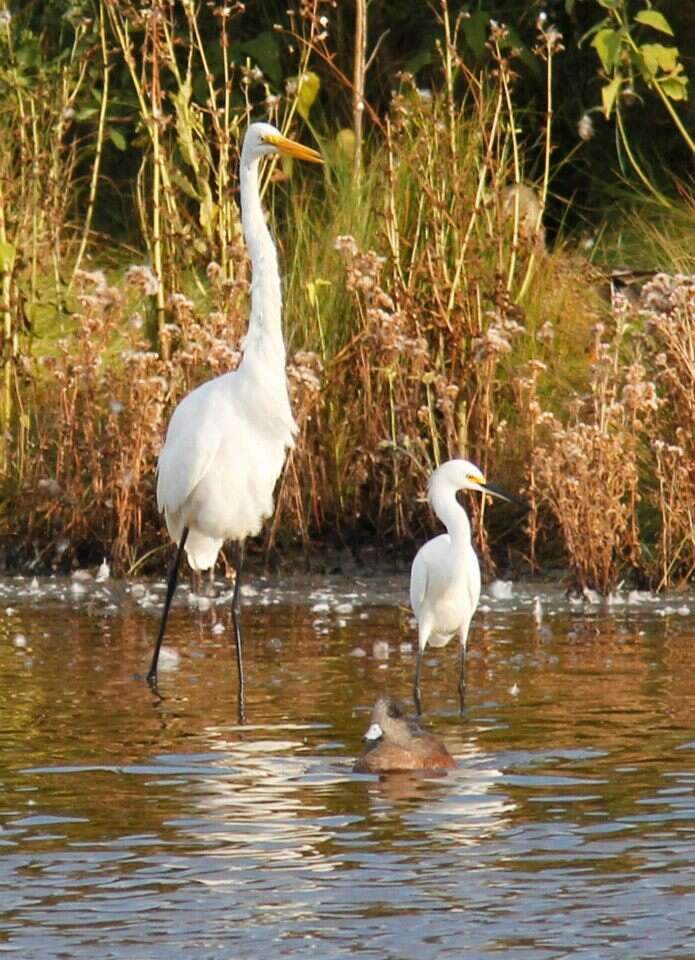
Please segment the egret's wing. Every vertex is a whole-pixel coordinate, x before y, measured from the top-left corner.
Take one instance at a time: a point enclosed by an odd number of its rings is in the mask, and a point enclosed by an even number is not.
[[[158,466],[157,499],[159,510],[174,513],[180,509],[207,471],[217,454],[223,437],[223,420],[219,413],[214,390],[215,381],[211,381],[191,393],[179,404],[171,418],[164,447],[159,455]]]
[[[471,616],[475,611],[479,602],[481,590],[481,578],[480,567],[477,555],[471,546],[469,551],[469,555],[467,559],[466,580],[466,585],[469,603],[470,603]]]
[[[449,534],[441,534],[428,541],[419,550],[412,564],[410,592],[411,605],[414,611],[420,608],[424,602],[427,592],[437,580],[437,572],[445,568],[450,542]]]
[[[410,587],[410,599],[411,607],[416,616],[422,606],[427,592],[428,572],[427,563],[423,547],[416,555],[411,568]]]

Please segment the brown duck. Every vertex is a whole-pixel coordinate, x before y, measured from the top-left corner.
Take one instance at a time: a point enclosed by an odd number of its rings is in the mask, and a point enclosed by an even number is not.
[[[364,737],[367,745],[363,754],[354,764],[353,771],[364,773],[382,773],[413,770],[442,770],[455,767],[456,763],[443,742],[421,728],[417,720],[406,716],[398,702],[389,697],[381,697],[376,703],[372,711],[371,724]]]

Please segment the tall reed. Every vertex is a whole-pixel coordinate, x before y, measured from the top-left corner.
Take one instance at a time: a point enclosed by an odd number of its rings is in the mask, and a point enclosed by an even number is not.
[[[695,313],[692,277],[657,277],[636,301],[601,298],[595,270],[577,250],[559,241],[549,250],[542,227],[553,178],[553,66],[562,38],[539,22],[538,51],[548,79],[536,168],[518,107],[513,54],[505,30],[493,24],[487,46],[493,68],[473,74],[460,55],[462,23],[441,3],[437,83],[428,91],[404,74],[383,116],[365,101],[361,164],[355,167],[355,139],[325,124],[318,135],[328,163],[322,175],[269,165],[263,188],[285,275],[288,373],[299,436],[277,491],[277,508],[262,545],[388,543],[405,559],[434,524],[423,498],[428,475],[442,459],[465,454],[512,490],[524,485],[530,511],[471,503],[479,546],[490,570],[495,557],[538,566],[561,544],[573,581],[608,593],[632,570],[661,586],[692,575],[695,565],[692,417]],[[235,196],[239,141],[249,119],[261,113],[305,140],[321,125],[314,104],[321,66],[341,83],[348,117],[371,57],[355,50],[359,84],[350,80],[330,57],[330,5],[307,0],[277,32],[295,47],[284,93],[250,60],[231,62],[239,8],[98,0],[94,22],[76,29],[74,51],[58,70],[15,75],[11,32],[3,39],[9,64],[0,111],[0,263],[4,341],[1,415],[5,513],[14,517],[15,553],[39,567],[92,561],[107,553],[122,572],[161,564],[165,547],[153,492],[156,458],[170,413],[181,396],[203,380],[236,367],[247,322],[249,276]],[[117,65],[132,87],[131,155],[139,159],[134,191],[140,251],[116,261],[93,233],[113,129]],[[85,32],[96,89],[89,137],[76,137],[74,110],[85,84]],[[208,12],[215,25],[213,47],[202,26]],[[666,249],[658,233],[651,237],[652,250]]]
[[[0,23],[0,55],[5,65],[0,81],[0,272],[2,279],[3,380],[0,401],[0,476],[5,480],[14,473],[21,479],[24,469],[29,421],[23,398],[30,357],[43,321],[50,313],[60,326],[65,324],[66,267],[65,258],[72,238],[71,195],[65,185],[75,181],[77,164],[82,159],[82,146],[74,134],[76,106],[84,86],[90,60],[86,54],[88,26],[81,22],[76,25],[71,46],[56,63],[42,57],[43,36],[25,33],[20,57],[15,44],[17,36],[8,15]],[[9,448],[14,437],[15,449]]]
[[[442,93],[419,90],[410,77],[403,77],[385,124],[385,139],[370,155],[371,177],[358,189],[351,185],[353,231],[346,216],[334,245],[344,264],[347,302],[339,297],[334,278],[320,300],[337,311],[331,328],[339,333],[327,358],[321,430],[298,455],[304,464],[327,458],[328,489],[321,490],[320,509],[311,512],[342,531],[345,538],[376,533],[396,540],[420,536],[428,522],[420,506],[428,474],[442,459],[465,454],[494,472],[497,464],[495,439],[509,387],[500,380],[502,364],[520,339],[528,339],[524,309],[514,301],[533,283],[539,228],[536,218],[526,233],[520,226],[519,202],[510,217],[505,199],[510,184],[520,184],[523,174],[515,131],[518,124],[511,95],[514,79],[508,59],[502,54],[505,32],[496,27],[489,46],[497,64],[496,81],[470,74],[457,52],[457,25],[450,25],[446,5],[442,14],[448,41],[442,52]],[[491,563],[483,522],[477,524],[480,546]],[[335,276],[336,266],[320,255],[321,269]],[[318,348],[325,354],[326,338],[322,331]],[[306,263],[315,260],[302,249]],[[312,284],[314,303],[320,299]]]

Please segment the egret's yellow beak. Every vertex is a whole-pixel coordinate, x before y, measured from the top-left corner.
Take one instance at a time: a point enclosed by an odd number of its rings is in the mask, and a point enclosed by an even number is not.
[[[278,134],[269,134],[264,137],[265,142],[271,144],[282,154],[296,159],[314,163],[324,163],[323,159],[317,151],[310,147],[304,145]]]

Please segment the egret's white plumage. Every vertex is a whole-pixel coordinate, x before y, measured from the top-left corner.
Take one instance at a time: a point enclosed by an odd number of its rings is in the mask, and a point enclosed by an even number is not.
[[[190,530],[185,549],[190,564],[195,571],[211,568],[225,539],[241,541],[260,532],[264,520],[272,513],[274,487],[297,429],[290,406],[285,368],[286,355],[281,324],[281,289],[276,250],[265,221],[258,188],[258,168],[261,157],[281,150],[284,139],[270,124],[258,123],[249,126],[241,151],[240,178],[242,224],[252,266],[251,307],[248,331],[243,343],[243,358],[238,368],[201,385],[182,400],[172,416],[158,464],[157,500],[173,540],[179,544],[184,527]]]
[[[428,499],[435,513],[448,531],[430,540],[418,551],[412,564],[410,584],[410,602],[418,624],[418,652],[414,691],[417,708],[421,710],[420,673],[423,652],[428,645],[438,647],[446,645],[453,636],[458,635],[461,647],[461,665],[459,687],[462,704],[464,685],[463,667],[469,628],[480,597],[481,583],[480,565],[471,541],[471,528],[467,513],[455,497],[458,490],[473,490],[490,493],[508,500],[509,496],[487,484],[479,468],[466,460],[456,459],[444,463],[433,472],[428,487]]]
[[[253,123],[246,132],[240,159],[240,187],[242,224],[252,269],[250,321],[243,343],[243,356],[238,368],[201,385],[183,399],[173,413],[158,464],[157,501],[172,539],[184,549],[193,570],[211,569],[226,539],[242,544],[247,537],[257,534],[273,509],[273,490],[297,429],[290,406],[285,366],[286,356],[281,323],[281,285],[275,246],[265,221],[258,185],[259,163],[264,156],[281,153],[312,162],[323,162],[316,151],[283,137],[270,123]],[[160,636],[148,677],[155,683]],[[169,607],[166,603],[160,635],[162,635]],[[238,654],[240,658],[240,640],[237,632]]]
[[[256,362],[246,363],[246,353],[238,370],[205,383],[189,394],[175,410],[159,460],[157,498],[172,539],[178,543],[186,526],[189,530],[185,548],[190,565],[195,570],[206,570],[212,566],[224,541],[230,539],[241,541],[258,533],[264,520],[272,513],[274,488],[296,428],[289,406],[283,366],[264,377]],[[273,414],[278,400],[287,413],[284,418]]]

